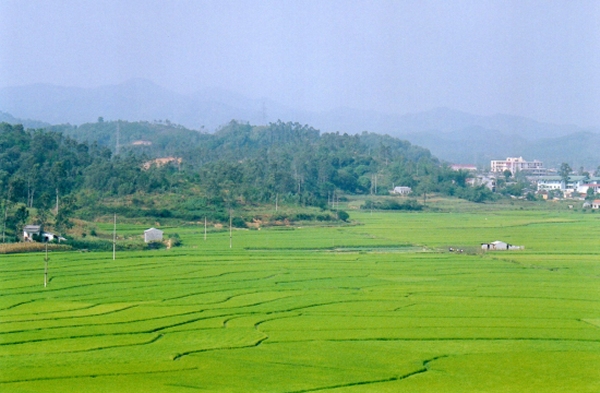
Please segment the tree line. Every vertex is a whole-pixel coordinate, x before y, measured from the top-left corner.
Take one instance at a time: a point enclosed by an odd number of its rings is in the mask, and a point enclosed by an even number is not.
[[[194,218],[189,213],[221,212],[225,209],[246,204],[282,203],[327,207],[329,202],[341,194],[385,195],[394,186],[411,186],[417,196],[435,192],[456,196],[480,202],[492,196],[485,187],[467,187],[467,172],[452,170],[437,159],[427,150],[390,136],[365,132],[361,134],[323,133],[307,125],[279,121],[262,127],[233,121],[211,134],[188,130],[178,126],[140,122],[106,122],[102,120],[77,127],[68,125],[26,131],[21,125],[0,124],[0,196],[4,216],[3,227],[14,230],[28,219],[41,223],[48,222],[51,217],[58,230],[68,229],[70,216],[75,213],[101,214],[126,203],[138,209],[140,214],[171,215],[164,209],[185,212],[181,218]],[[181,198],[164,198],[164,204],[158,207],[148,195],[177,195]],[[152,164],[153,159],[165,156],[176,158],[171,163]],[[120,138],[121,146],[116,155],[116,138]],[[29,211],[35,211],[36,217],[28,217]],[[135,139],[145,143],[134,144]],[[102,203],[110,198],[111,204]]]

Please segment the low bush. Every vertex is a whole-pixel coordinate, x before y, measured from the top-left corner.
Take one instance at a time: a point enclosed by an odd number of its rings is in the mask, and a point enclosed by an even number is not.
[[[337,215],[339,219],[346,222],[349,218],[350,217],[348,213],[345,211],[341,210],[337,212]]]
[[[180,246],[182,243],[179,234],[175,233],[171,234],[170,234],[167,239],[164,243],[167,247],[167,248],[176,247]]]
[[[314,219],[314,215],[305,213],[298,213],[294,216],[293,220],[296,221],[310,221]]]
[[[419,211],[423,209],[424,205],[420,204],[417,200],[413,199],[407,199],[401,203],[395,200],[374,201],[370,200],[366,200],[364,204],[360,207],[367,210],[371,209],[382,210],[396,210],[415,211]]]
[[[240,217],[233,217],[231,221],[233,227],[238,228],[246,228],[247,226],[246,222]]]

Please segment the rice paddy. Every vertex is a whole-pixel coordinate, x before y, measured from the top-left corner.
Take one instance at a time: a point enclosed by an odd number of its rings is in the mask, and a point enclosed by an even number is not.
[[[183,238],[183,248],[121,252],[113,262],[111,253],[51,252],[48,288],[43,288],[43,253],[0,255],[0,391],[5,392],[324,392],[524,392],[600,392],[600,215],[571,212],[518,211],[488,211],[481,213],[352,213],[350,217],[361,225],[334,227],[292,227],[234,231],[231,250],[228,232],[211,232],[203,240],[203,227],[171,228]],[[498,240],[525,246],[525,251],[480,253],[478,244]],[[464,249],[465,253],[449,253],[449,247]]]

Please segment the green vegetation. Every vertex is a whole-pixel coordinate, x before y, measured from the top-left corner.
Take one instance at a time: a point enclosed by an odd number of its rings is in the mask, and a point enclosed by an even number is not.
[[[522,201],[520,205],[481,205],[459,200],[431,201],[447,212],[375,212],[355,210],[357,200],[351,198],[340,207],[349,212],[355,225],[274,227],[234,230],[231,250],[228,232],[211,226],[205,242],[203,224],[165,229],[165,234],[182,240],[182,248],[118,252],[114,262],[110,252],[81,253],[53,251],[50,255],[48,288],[43,288],[43,253],[4,255],[0,258],[1,279],[0,313],[0,391],[15,392],[184,392],[195,391],[230,392],[399,392],[522,392],[599,392],[600,338],[600,267],[599,216],[570,210],[540,210],[535,203]],[[525,246],[523,251],[481,253],[479,243],[497,240]],[[130,224],[119,227],[119,236],[138,235],[145,226]],[[98,235],[111,231],[110,223],[95,226]],[[449,247],[464,249],[464,253],[447,252]]]
[[[466,185],[467,172],[450,170],[425,149],[395,138],[365,132],[359,135],[320,132],[306,125],[279,122],[263,126],[253,126],[232,121],[214,134],[195,132],[172,124],[108,122],[99,119],[97,123],[74,126],[66,125],[26,131],[21,125],[0,124],[0,210],[5,241],[16,241],[23,224],[35,222],[64,235],[73,228],[73,218],[92,220],[117,214],[124,218],[155,220],[171,219],[180,222],[192,222],[207,219],[213,222],[227,223],[230,209],[245,209],[267,205],[321,208],[320,214],[311,214],[314,220],[343,220],[335,207],[342,195],[387,195],[394,185],[412,186],[415,196],[423,195],[424,200],[433,193],[454,196],[476,202],[492,201],[495,197],[486,187],[470,187]],[[116,149],[116,129],[120,132],[119,153]],[[247,217],[246,225],[256,217]]]
[[[37,244],[0,244],[0,291],[0,391],[20,392],[119,391],[183,392],[193,390],[229,392],[487,391],[597,392],[600,388],[596,373],[600,362],[599,215],[568,208],[563,204],[530,200],[482,204],[499,198],[484,187],[466,186],[467,172],[450,170],[426,150],[394,138],[367,133],[359,135],[322,134],[308,126],[280,122],[261,127],[232,122],[211,136],[171,124],[111,122],[98,123],[33,130],[0,124],[0,200],[3,242],[15,240],[25,224],[33,221],[67,236],[67,245],[50,245],[48,287],[43,286],[45,245]],[[483,253],[479,244],[496,240],[526,246],[524,251]],[[140,234],[151,225],[164,230],[164,242],[144,243]],[[387,195],[394,184],[413,187],[414,199]],[[527,184],[517,179],[502,189],[507,196],[524,192]],[[113,214],[118,214],[117,260],[112,259]],[[117,125],[120,130],[120,152],[113,151]],[[172,157],[161,164],[152,159]]]

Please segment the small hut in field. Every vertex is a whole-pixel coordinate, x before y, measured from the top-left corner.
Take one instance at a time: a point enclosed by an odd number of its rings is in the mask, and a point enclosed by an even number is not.
[[[163,231],[160,230],[155,228],[151,228],[144,231],[144,241],[147,243],[154,241],[162,241],[163,239]]]
[[[501,241],[498,240],[490,243],[483,243],[481,244],[481,248],[486,251],[494,251],[515,250],[520,250],[524,249],[524,246],[517,246]]]

